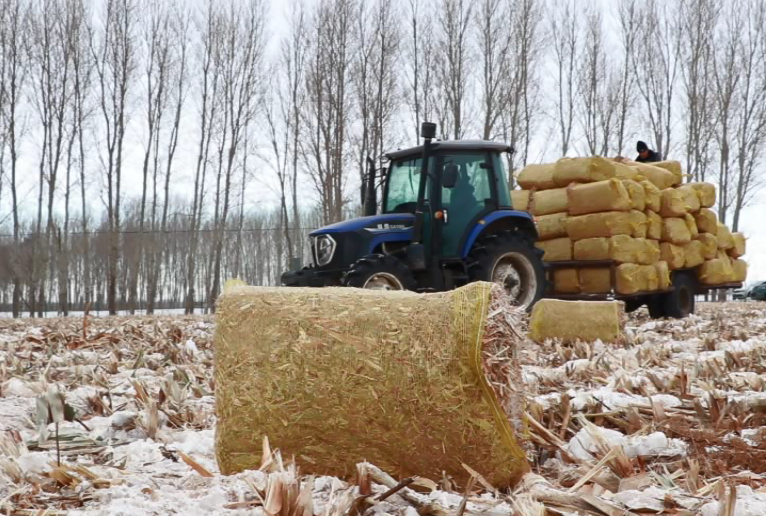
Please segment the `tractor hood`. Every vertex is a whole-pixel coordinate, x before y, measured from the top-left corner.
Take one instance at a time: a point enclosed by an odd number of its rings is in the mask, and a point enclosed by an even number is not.
[[[374,232],[406,229],[413,226],[415,218],[414,214],[404,213],[398,214],[385,214],[358,218],[340,222],[319,228],[309,234],[313,237],[325,234],[332,234],[353,232],[365,229]]]

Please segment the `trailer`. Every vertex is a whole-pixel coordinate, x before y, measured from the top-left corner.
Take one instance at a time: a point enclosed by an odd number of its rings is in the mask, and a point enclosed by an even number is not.
[[[708,285],[703,284],[699,281],[696,269],[692,268],[671,271],[671,284],[669,288],[663,290],[641,291],[629,294],[622,294],[617,291],[617,267],[621,264],[613,260],[567,260],[569,261],[544,262],[547,276],[547,290],[544,297],[565,300],[619,300],[625,303],[626,312],[632,312],[646,305],[652,318],[683,318],[694,313],[696,296],[705,294],[713,290],[734,289],[741,288],[743,284],[737,282]],[[583,294],[565,294],[555,292],[552,277],[554,271],[558,269],[571,269],[606,268],[610,269],[610,291],[605,293]]]

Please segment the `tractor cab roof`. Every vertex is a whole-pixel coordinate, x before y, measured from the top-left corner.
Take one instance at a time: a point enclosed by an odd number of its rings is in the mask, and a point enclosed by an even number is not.
[[[431,152],[444,151],[478,151],[501,152],[512,152],[512,147],[508,144],[482,140],[448,140],[446,141],[434,141],[431,145]],[[388,159],[393,160],[408,156],[422,154],[423,150],[423,145],[398,150],[384,154]]]

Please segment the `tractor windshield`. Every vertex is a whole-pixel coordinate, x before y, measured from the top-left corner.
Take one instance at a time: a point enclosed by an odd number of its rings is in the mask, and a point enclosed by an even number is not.
[[[419,157],[392,163],[389,169],[384,208],[384,213],[414,213],[417,202],[422,159]]]

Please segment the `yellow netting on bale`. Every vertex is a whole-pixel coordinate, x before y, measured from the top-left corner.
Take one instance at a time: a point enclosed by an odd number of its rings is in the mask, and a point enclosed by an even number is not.
[[[695,238],[703,244],[703,255],[706,260],[714,259],[716,257],[718,249],[718,244],[717,237],[709,233],[701,233]]]
[[[698,277],[701,283],[707,285],[714,285],[733,281],[734,276],[734,272],[731,261],[727,258],[718,258],[705,261],[698,269]]]
[[[566,222],[568,236],[573,240],[578,240],[586,238],[609,237],[617,235],[631,235],[634,233],[633,224],[633,220],[629,212],[605,212],[603,213],[598,213],[569,217]]]
[[[683,246],[685,256],[684,267],[689,268],[695,267],[702,264],[705,260],[705,252],[704,245],[698,240],[693,240]]]
[[[647,209],[658,213],[661,209],[661,190],[658,188],[651,182],[647,180],[642,180],[639,184],[644,188],[645,196],[645,204]]]
[[[682,245],[688,243],[691,239],[691,235],[687,226],[684,218],[664,218],[663,222],[662,241],[669,242],[678,245]]]
[[[653,240],[642,238],[635,238],[636,253],[634,262],[639,264],[646,265],[651,265],[660,260],[660,255],[661,255],[659,242]]]
[[[747,275],[748,265],[745,261],[740,259],[735,259],[732,264],[734,281],[739,282],[745,282]]]
[[[621,179],[625,179],[629,180],[638,181],[640,176],[637,169],[634,168],[619,162],[614,162],[615,173],[615,177]]]
[[[452,292],[424,295],[407,292],[385,292],[344,288],[315,289],[234,287],[218,299],[215,341],[216,427],[216,455],[223,474],[258,468],[261,462],[261,441],[265,437],[286,456],[294,456],[305,473],[346,477],[355,473],[355,464],[366,459],[395,475],[440,478],[444,473],[463,484],[471,477],[462,464],[470,465],[496,487],[511,485],[528,469],[524,453],[515,436],[522,432],[523,395],[520,371],[516,357],[515,309],[489,283],[475,283]]]
[[[694,214],[695,221],[697,225],[699,232],[709,233],[715,236],[718,234],[718,222],[716,214],[711,210],[703,207],[699,212]]]
[[[661,260],[666,262],[671,270],[674,270],[683,268],[685,263],[686,257],[684,248],[667,242],[660,243]]]
[[[734,245],[729,251],[730,256],[733,258],[738,258],[746,254],[746,239],[743,233],[737,232],[732,234],[732,238]]]
[[[536,223],[538,234],[540,240],[546,240],[563,237],[567,237],[566,226],[566,219],[568,218],[568,214],[564,213],[558,213],[554,214],[546,215],[536,217]]]
[[[568,207],[570,215],[579,215],[599,212],[614,211],[626,211],[631,209],[631,199],[622,181],[615,179],[588,183],[569,187],[567,191],[568,195]]]
[[[558,213],[567,212],[568,205],[566,188],[554,189],[534,192],[530,207],[533,214],[537,216]]]
[[[599,156],[593,156],[590,157],[561,158],[556,162],[554,170],[553,177],[555,184],[560,187],[564,187],[574,183],[587,183],[611,179],[615,177],[616,172],[614,162]]]
[[[694,182],[687,185],[694,188],[697,192],[701,206],[707,208],[714,206],[716,199],[716,189],[714,185],[706,182]]]
[[[688,211],[693,213],[699,211],[701,205],[699,195],[696,189],[691,185],[688,184],[675,189],[680,193],[683,198],[684,202],[688,207]]]
[[[699,235],[699,231],[696,223],[696,219],[690,214],[686,214],[684,217],[685,222],[689,231],[691,238],[695,238]]]
[[[540,190],[545,190],[555,188],[556,186],[553,180],[554,164],[531,164],[524,167],[519,173],[517,179],[518,184],[525,190],[529,190],[533,189]]]
[[[647,237],[656,240],[660,240],[662,236],[662,229],[663,225],[662,221],[662,217],[658,214],[650,210],[646,210],[645,213],[647,221]]]
[[[734,248],[735,244],[733,236],[729,228],[724,224],[718,222],[718,233],[717,231],[718,245],[719,249],[728,250]]]
[[[645,192],[643,187],[637,182],[633,180],[625,180],[624,178],[623,183],[629,195],[631,202],[631,209],[643,211],[646,207]]]
[[[544,251],[543,261],[567,261],[572,259],[572,242],[569,238],[565,237],[544,241],[537,241],[535,244],[536,247]]]
[[[653,162],[652,165],[666,170],[672,173],[674,177],[673,186],[680,185],[683,181],[684,175],[683,175],[681,163],[678,161],[662,161],[660,162]]]
[[[684,197],[678,189],[670,188],[661,191],[661,208],[660,213],[662,217],[683,217],[688,211],[688,207],[684,200]]]
[[[511,196],[512,207],[517,210],[524,211],[528,211],[530,202],[530,191],[524,190],[511,190],[510,194]]]
[[[636,163],[631,165],[636,168],[639,174],[644,177],[659,189],[662,190],[672,187],[675,183],[676,179],[674,174],[664,169],[651,164],[641,163]]]
[[[624,323],[624,303],[614,301],[565,301],[549,299],[543,299],[534,306],[530,320],[530,338],[537,342],[543,342],[548,339],[558,339],[564,342],[584,341],[589,342],[600,340],[604,342],[616,342],[623,336],[622,330]]]
[[[632,232],[631,231],[631,236],[639,238],[646,238],[648,230],[648,221],[646,216],[643,212],[636,210],[631,210],[630,212]]]

